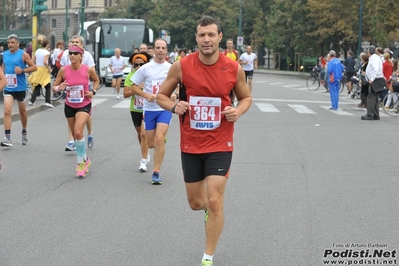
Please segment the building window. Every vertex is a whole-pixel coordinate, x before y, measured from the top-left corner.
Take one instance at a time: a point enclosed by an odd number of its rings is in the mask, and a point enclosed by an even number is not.
[[[112,5],[112,0],[104,0],[104,6],[107,7],[111,7]]]
[[[85,0],[85,4],[84,5],[85,7],[89,7],[89,0]]]
[[[56,19],[52,19],[52,28],[56,28]]]
[[[31,7],[31,1],[29,0],[25,0],[25,9],[30,9]]]
[[[52,0],[52,1],[51,5],[52,9],[57,9],[58,1],[59,0]]]

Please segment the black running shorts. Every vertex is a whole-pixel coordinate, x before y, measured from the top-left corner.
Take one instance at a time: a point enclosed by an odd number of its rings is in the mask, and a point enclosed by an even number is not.
[[[89,114],[90,116],[91,112],[91,102],[85,106],[78,108],[74,108],[69,106],[65,104],[64,111],[65,116],[66,118],[70,118],[75,117],[76,113],[79,112],[85,112]]]
[[[130,114],[131,112],[131,117],[135,128],[140,127],[141,127],[141,126],[143,119],[143,113],[141,112],[135,112],[131,111]]]
[[[181,152],[182,166],[185,183],[191,183],[198,182],[203,180],[207,177],[213,175],[224,176],[228,177],[230,167],[232,158],[232,152],[218,152],[202,154],[192,154]]]
[[[3,96],[5,97],[9,97],[11,96],[16,100],[19,102],[21,102],[25,101],[26,97],[26,91],[11,92],[9,91],[4,90],[3,92]]]

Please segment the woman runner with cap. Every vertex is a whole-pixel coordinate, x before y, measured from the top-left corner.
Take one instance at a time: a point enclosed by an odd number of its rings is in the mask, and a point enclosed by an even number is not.
[[[77,153],[76,175],[80,178],[84,178],[89,169],[91,163],[89,158],[87,157],[85,149],[85,141],[83,133],[84,127],[91,113],[92,99],[95,94],[100,82],[93,68],[90,68],[86,65],[82,64],[82,59],[84,52],[83,48],[73,45],[69,49],[69,56],[71,64],[61,68],[53,85],[53,91],[57,92],[66,90],[66,95],[64,111],[70,129],[74,136]],[[89,79],[94,82],[93,89],[91,92],[89,88]]]
[[[149,62],[153,57],[146,52],[141,52],[132,54],[129,59],[129,63],[133,65],[132,70],[125,79],[124,86],[123,96],[126,98],[131,97],[130,110],[131,115],[134,126],[137,132],[138,140],[140,144],[141,148],[141,154],[142,158],[140,161],[139,172],[147,172],[147,165],[150,160],[150,156],[147,143],[144,126],[143,119],[143,110],[144,98],[138,95],[134,94],[132,89],[133,83],[130,79],[133,75],[140,67]],[[139,86],[142,90],[144,84]]]

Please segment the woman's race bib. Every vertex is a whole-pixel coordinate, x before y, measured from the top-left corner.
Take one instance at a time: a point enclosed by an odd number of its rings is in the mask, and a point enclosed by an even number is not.
[[[84,99],[84,86],[82,85],[78,85],[74,86],[67,86],[66,90],[67,98],[68,102],[73,103],[82,103]]]
[[[194,129],[201,130],[213,130],[219,127],[221,123],[221,98],[211,97],[205,97],[197,96],[195,97],[190,97],[189,103],[190,109],[190,127]]]
[[[7,86],[7,88],[16,88],[18,87],[17,76],[16,74],[6,74]]]
[[[144,102],[144,97],[143,97],[136,95],[135,94],[134,103],[134,109],[137,110],[143,110]]]

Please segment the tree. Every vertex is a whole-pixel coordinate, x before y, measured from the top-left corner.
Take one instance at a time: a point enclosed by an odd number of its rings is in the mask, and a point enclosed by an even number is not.
[[[237,18],[238,16],[227,0],[204,0],[200,1],[182,0],[161,0],[156,2],[156,7],[152,14],[156,14],[159,18],[149,18],[149,25],[159,29],[164,29],[170,32],[172,44],[176,44],[181,47],[185,47],[191,49],[196,45],[195,38],[196,24],[202,15],[208,15],[216,18],[221,22],[222,30],[225,36],[236,36],[237,24],[233,23]]]
[[[253,30],[250,36],[251,41],[251,45],[252,45],[255,51],[259,49],[264,45],[266,38],[267,31],[266,30],[265,16],[262,10],[259,10],[258,15],[255,20]]]

